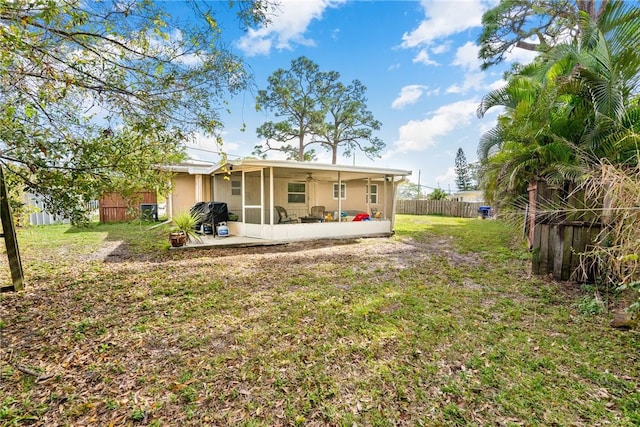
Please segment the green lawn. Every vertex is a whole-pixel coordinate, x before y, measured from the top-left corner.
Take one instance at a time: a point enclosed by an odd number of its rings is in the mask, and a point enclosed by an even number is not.
[[[250,426],[303,425],[307,426],[478,425],[632,426],[640,424],[640,338],[637,332],[620,332],[608,326],[608,315],[592,316],[580,314],[580,286],[529,277],[529,255],[516,232],[497,221],[399,215],[394,238],[312,242],[262,248],[168,251],[166,228],[150,230],[147,224],[102,225],[79,231],[65,226],[31,228],[19,232],[27,285],[24,292],[1,295],[0,423],[7,425],[233,425]],[[0,276],[8,281],[8,266],[3,256]]]

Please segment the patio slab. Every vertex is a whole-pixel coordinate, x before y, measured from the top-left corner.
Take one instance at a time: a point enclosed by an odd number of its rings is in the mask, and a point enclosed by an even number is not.
[[[269,240],[249,237],[231,235],[224,237],[209,235],[199,235],[201,242],[190,242],[186,245],[181,247],[171,247],[170,250],[193,249],[203,249],[219,247],[241,247],[262,246],[282,244],[287,242],[277,242]]]
[[[390,237],[394,233],[381,233],[373,235],[344,236],[326,237],[321,238],[315,237],[290,239],[284,240],[273,240],[231,235],[224,237],[209,235],[200,235],[201,242],[191,242],[184,246],[180,247],[170,247],[170,250],[199,249],[209,249],[218,247],[222,248],[235,247],[242,247],[265,246],[285,245],[290,243],[306,241],[325,240],[339,240],[347,238],[351,239],[364,238]]]

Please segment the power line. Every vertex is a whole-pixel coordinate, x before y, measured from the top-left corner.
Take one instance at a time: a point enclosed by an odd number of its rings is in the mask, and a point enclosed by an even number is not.
[[[417,185],[421,188],[425,188],[433,190],[440,189],[442,188],[438,187],[432,187],[427,185],[421,184],[419,185]]]
[[[225,155],[228,157],[232,157],[241,158],[245,156],[226,153],[219,151],[193,147],[186,147],[187,149],[211,153],[219,155]]]

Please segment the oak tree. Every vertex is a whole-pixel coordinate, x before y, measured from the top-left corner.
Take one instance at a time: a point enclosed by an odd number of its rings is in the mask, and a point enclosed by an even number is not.
[[[190,19],[170,15],[165,8],[169,3],[128,0],[106,1],[0,0],[0,165],[29,192],[42,195],[48,211],[79,221],[83,220],[86,201],[97,198],[104,191],[118,191],[125,194],[140,189],[167,189],[167,173],[157,169],[156,165],[182,159],[184,144],[194,130],[216,136],[222,125],[219,112],[228,96],[246,87],[249,77],[240,59],[231,53],[225,44],[213,9],[223,3],[192,2],[188,5],[172,3],[172,7],[188,10]],[[251,24],[267,19],[269,0],[258,0],[234,5],[244,23]]]

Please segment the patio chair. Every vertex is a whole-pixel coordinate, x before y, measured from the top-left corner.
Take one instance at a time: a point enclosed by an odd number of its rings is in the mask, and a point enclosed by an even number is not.
[[[278,220],[277,223],[280,224],[293,223],[297,223],[298,221],[297,217],[293,216],[289,216],[285,208],[281,206],[274,206],[275,209],[278,216]]]
[[[321,219],[323,219],[324,218],[325,206],[312,206],[310,210],[310,217]]]

